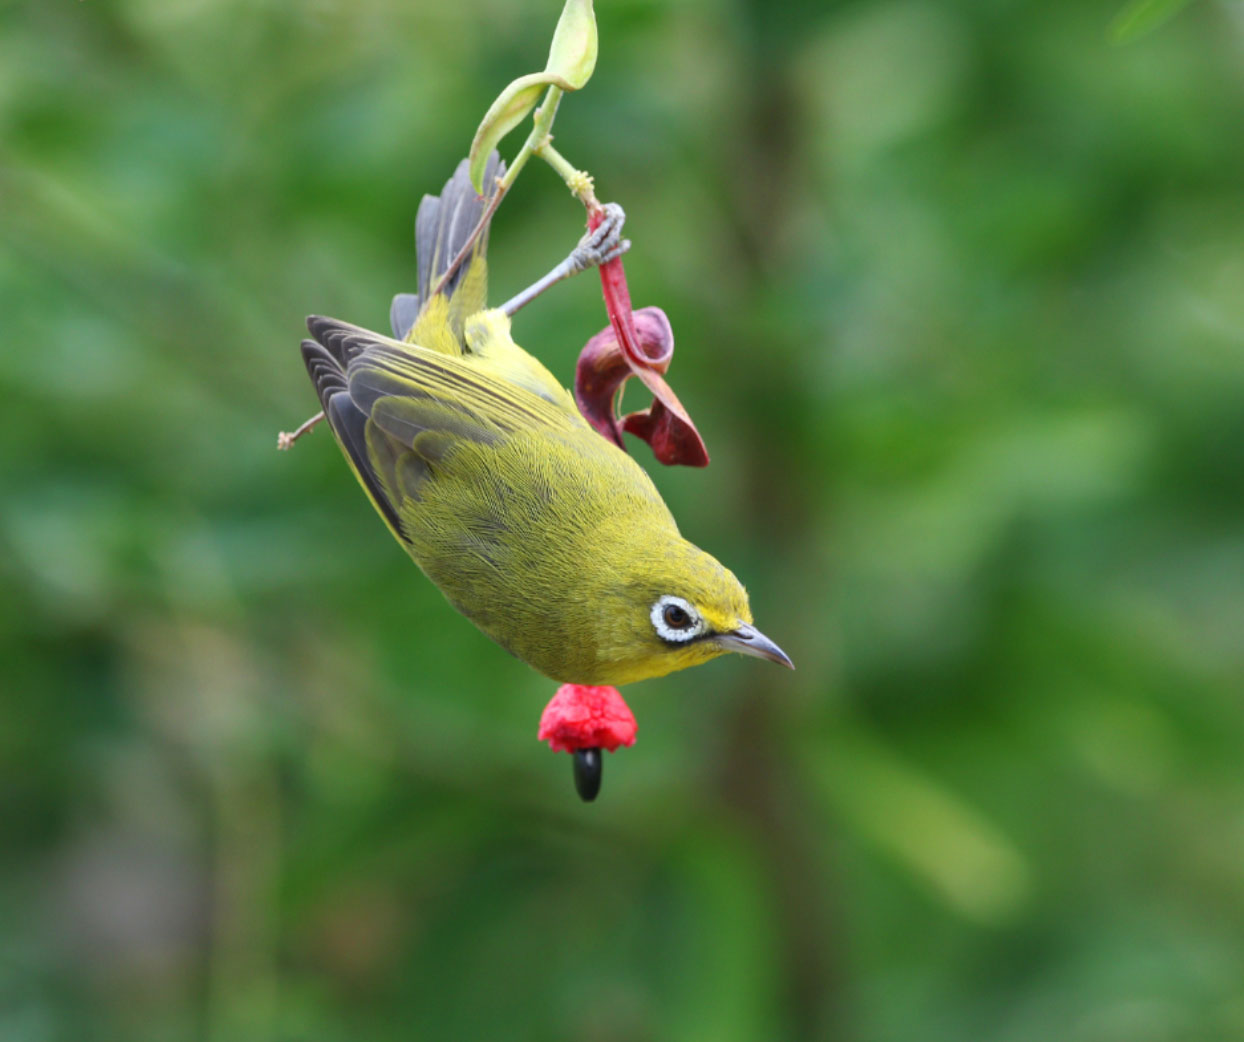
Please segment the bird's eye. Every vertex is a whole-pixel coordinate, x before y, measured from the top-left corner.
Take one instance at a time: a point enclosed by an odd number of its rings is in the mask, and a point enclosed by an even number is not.
[[[659,598],[652,607],[651,620],[658,636],[668,643],[679,644],[690,640],[704,632],[705,626],[703,620],[691,604],[682,598],[671,595],[666,595]]]
[[[666,605],[663,611],[663,618],[667,626],[672,629],[679,630],[688,628],[693,624],[688,612],[674,602]]]

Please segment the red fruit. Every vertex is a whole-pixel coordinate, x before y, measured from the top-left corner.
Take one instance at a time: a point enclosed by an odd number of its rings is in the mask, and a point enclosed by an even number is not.
[[[543,712],[537,738],[548,741],[552,750],[572,752],[589,748],[602,748],[613,751],[622,746],[631,747],[635,741],[637,725],[633,714],[615,687],[566,684],[560,687]]]

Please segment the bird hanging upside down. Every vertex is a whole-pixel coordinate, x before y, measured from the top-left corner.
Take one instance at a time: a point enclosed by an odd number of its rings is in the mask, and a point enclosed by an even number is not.
[[[731,572],[680,535],[674,520],[643,468],[584,421],[571,395],[544,366],[510,339],[510,315],[553,281],[622,252],[620,211],[546,278],[499,309],[486,308],[486,230],[465,263],[438,288],[438,283],[482,216],[487,201],[474,193],[464,161],[438,197],[424,197],[416,221],[418,295],[400,294],[392,305],[393,338],[329,318],[311,316],[301,350],[330,427],[363,488],[396,538],[455,608],[500,645],[554,681],[614,686],[671,673],[733,650],[790,666],[787,655],[753,626],[746,591]],[[494,153],[484,177],[490,191],[503,167]]]

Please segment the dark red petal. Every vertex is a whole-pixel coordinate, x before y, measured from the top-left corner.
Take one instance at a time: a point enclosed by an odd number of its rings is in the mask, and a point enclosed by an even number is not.
[[[574,389],[574,396],[580,412],[597,431],[620,447],[624,449],[621,430],[615,417],[615,403],[622,385],[632,374],[632,369],[619,349],[613,327],[607,327],[587,342],[577,361]]]
[[[638,374],[620,348],[615,330],[610,325],[591,338],[581,353],[576,366],[575,398],[581,412],[599,432],[622,447],[621,428],[616,417],[615,406],[622,386],[629,377]],[[658,307],[646,307],[634,313],[633,317],[639,348],[646,360],[647,368],[641,369],[640,373],[651,371],[655,377],[666,370],[672,357],[674,344],[672,329],[665,313]],[[659,385],[670,398],[674,397],[662,380]]]
[[[639,352],[643,360],[643,368],[662,374],[666,372],[672,359],[674,348],[674,337],[671,324],[665,312],[660,307],[648,306],[633,312],[631,316]]]
[[[560,687],[543,712],[537,738],[548,741],[552,750],[573,752],[585,748],[603,748],[613,752],[621,746],[634,745],[637,727],[633,714],[615,687],[566,684]]]
[[[680,416],[669,410],[659,397],[649,409],[628,414],[622,421],[622,429],[649,443],[657,460],[666,465],[679,464],[704,468],[710,462],[705,445],[693,426],[684,414]]]

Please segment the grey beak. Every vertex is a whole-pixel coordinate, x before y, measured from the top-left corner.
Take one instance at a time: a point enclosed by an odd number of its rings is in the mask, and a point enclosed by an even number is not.
[[[794,669],[793,663],[781,648],[750,624],[740,623],[735,630],[713,638],[718,645],[728,650],[763,659]]]

